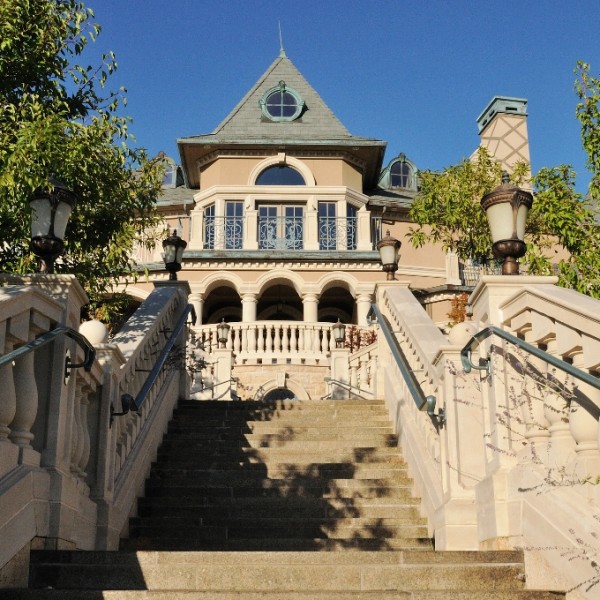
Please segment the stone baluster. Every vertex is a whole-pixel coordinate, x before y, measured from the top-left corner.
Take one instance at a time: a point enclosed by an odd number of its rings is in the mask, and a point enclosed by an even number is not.
[[[358,365],[355,363],[350,366],[350,382],[351,390],[355,390],[358,388],[359,382],[358,369]]]
[[[238,354],[240,352],[241,346],[241,329],[231,329],[232,340],[233,342],[233,349],[234,353]]]
[[[571,434],[576,443],[575,450],[576,454],[575,465],[575,474],[581,481],[591,476],[595,477],[600,473],[599,432],[598,414],[592,415],[585,407],[600,407],[600,390],[586,383],[576,379],[574,385],[573,395],[569,409],[569,425]],[[573,366],[584,370],[583,352],[578,352],[573,357]]]
[[[265,349],[266,353],[271,354],[273,351],[273,338],[275,334],[275,328],[274,324],[270,323],[265,326]]]
[[[297,349],[299,353],[300,353],[304,352],[305,348],[305,334],[306,336],[305,329],[306,325],[300,325],[298,326],[297,335]]]
[[[290,326],[290,338],[289,340],[290,346],[289,350],[291,354],[296,354],[298,351],[298,334],[299,332],[298,327],[295,323],[294,326]]]
[[[359,375],[360,387],[361,391],[368,391],[368,368],[367,370],[368,363],[368,359],[369,358],[365,357],[360,359]]]
[[[262,325],[257,328],[257,351],[260,355],[264,354],[265,348],[265,329],[263,325]]]
[[[529,444],[529,449],[534,461],[544,460],[547,455],[547,449],[550,436],[549,428],[550,424],[545,415],[545,399],[547,391],[548,379],[548,365],[546,361],[532,355],[526,354],[521,362],[523,366],[522,374],[523,382],[521,401],[521,411],[525,426],[525,438]],[[534,345],[536,341],[533,337],[531,330],[527,330],[524,336],[526,341]]]
[[[10,426],[15,416],[17,408],[16,392],[14,381],[13,366],[11,362],[0,366],[0,403],[0,442],[10,442],[8,437],[11,432]],[[6,342],[4,350],[6,354],[10,353],[13,349],[13,344]]]
[[[14,385],[17,401],[15,416],[11,425],[11,432],[10,437],[14,443],[21,447],[21,453],[23,457],[23,450],[30,447],[30,443],[34,436],[31,430],[36,418],[38,409],[38,391],[35,377],[34,366],[34,352],[29,352],[15,362],[14,371]],[[5,385],[3,378],[1,388]]]
[[[256,352],[257,344],[257,325],[249,325],[247,332],[247,352],[252,355]]]
[[[291,333],[290,332],[291,327],[289,323],[285,323],[282,327],[281,338],[281,353],[286,356],[289,352],[290,338]]]
[[[311,325],[307,325],[305,331],[305,352],[314,352],[315,348],[314,343],[314,327]]]
[[[86,470],[88,466],[90,455],[90,433],[88,425],[88,409],[90,402],[90,395],[93,390],[89,384],[84,384],[82,387],[82,394],[80,400],[80,413],[82,428],[83,439],[82,440],[80,456],[78,467],[79,472],[83,479],[87,476]]]
[[[322,328],[320,332],[321,340],[321,354],[327,354],[329,350],[331,333],[329,329]]]
[[[75,392],[72,404],[71,429],[70,446],[70,470],[75,475],[80,475],[79,467],[79,463],[83,450],[83,429],[81,421],[81,399],[83,384],[82,379],[78,377],[75,386]]]
[[[547,376],[548,386],[544,400],[544,414],[546,419],[550,424],[549,428],[550,438],[548,456],[548,467],[552,469],[559,469],[565,466],[572,457],[575,443],[570,433],[568,407],[570,394],[566,389],[567,377],[564,371],[549,367]],[[556,357],[556,338],[548,342],[548,352]]]

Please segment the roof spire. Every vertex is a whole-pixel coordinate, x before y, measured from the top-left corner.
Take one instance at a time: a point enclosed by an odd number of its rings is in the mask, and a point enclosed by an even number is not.
[[[281,21],[279,18],[278,22],[279,28],[279,32],[280,50],[279,57],[284,58],[286,57],[286,55],[283,44],[282,30],[281,25]]]

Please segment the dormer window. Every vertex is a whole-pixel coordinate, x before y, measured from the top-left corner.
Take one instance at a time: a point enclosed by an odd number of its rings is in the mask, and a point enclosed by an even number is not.
[[[410,188],[412,187],[412,168],[404,161],[397,161],[391,166],[390,173],[391,187]]]
[[[395,158],[383,172],[379,181],[379,187],[386,189],[394,189],[417,190],[416,171],[415,165],[402,153],[396,158]]]
[[[173,159],[167,156],[161,151],[157,158],[162,162],[163,168],[163,173],[162,188],[175,188],[184,184],[181,168],[177,165]]]
[[[294,89],[287,87],[284,81],[280,81],[279,85],[267,91],[259,103],[264,117],[275,122],[288,122],[297,119],[301,114],[304,108],[304,102],[299,95]]]

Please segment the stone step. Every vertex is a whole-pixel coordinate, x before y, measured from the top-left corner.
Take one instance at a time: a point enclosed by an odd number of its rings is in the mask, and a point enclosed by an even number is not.
[[[160,528],[182,531],[205,527],[229,527],[233,529],[261,527],[265,529],[271,528],[278,531],[293,530],[295,538],[300,530],[313,530],[317,528],[324,531],[332,531],[336,533],[349,530],[357,530],[372,531],[376,528],[393,533],[401,529],[401,534],[414,526],[418,536],[428,533],[422,529],[427,525],[427,520],[417,514],[398,515],[393,517],[372,518],[343,515],[311,517],[305,515],[289,517],[277,514],[241,516],[232,516],[227,514],[222,516],[207,511],[208,514],[191,516],[186,515],[176,516],[132,517],[130,521],[130,529],[137,529],[141,527]],[[264,535],[261,531],[260,536]]]
[[[413,502],[388,500],[384,503],[377,500],[355,499],[351,498],[327,500],[319,498],[292,497],[278,498],[270,498],[212,499],[202,502],[172,496],[171,498],[142,498],[138,503],[138,516],[143,517],[154,517],[175,514],[182,517],[201,518],[211,515],[222,517],[239,517],[288,516],[319,518],[326,517],[330,518],[353,517],[387,519],[397,518],[403,521],[421,518],[416,498]]]
[[[304,425],[319,424],[335,424],[356,425],[363,421],[367,421],[374,424],[378,423],[389,424],[389,417],[386,411],[383,409],[379,411],[326,410],[297,412],[293,411],[280,412],[267,415],[242,412],[235,414],[221,413],[214,411],[210,412],[198,411],[182,411],[178,410],[174,413],[171,425],[175,427],[183,427],[187,426],[194,427],[200,426],[209,427],[225,425],[229,426],[260,423],[268,423]]]
[[[228,482],[215,483],[208,483],[203,481],[147,479],[146,484],[146,497],[155,497],[205,498],[224,497],[228,498],[269,497],[287,497],[301,495],[305,497],[332,498],[383,498],[406,499],[412,496],[412,485],[406,484],[397,484],[393,485],[388,482],[372,480],[334,480],[320,481],[310,480],[299,485],[291,481],[270,479],[260,480],[255,479],[241,481],[237,481],[235,486]]]
[[[326,410],[337,409],[345,409],[355,410],[361,408],[369,408],[375,410],[380,410],[385,406],[380,399],[355,399],[317,400],[304,400],[292,399],[273,402],[238,400],[179,400],[178,410],[221,410],[233,411],[240,410],[258,412],[291,411],[314,410],[322,409]]]
[[[327,479],[387,479],[391,482],[407,482],[411,481],[405,465],[372,463],[366,464],[338,463],[313,463],[306,465],[300,465],[293,463],[282,463],[242,462],[235,464],[228,462],[222,467],[210,465],[196,468],[189,467],[185,468],[177,464],[173,465],[155,464],[152,469],[151,478],[171,478],[175,479],[183,477],[193,479],[219,480],[222,478],[226,480],[238,476],[242,479],[253,477],[277,479],[281,478],[305,480],[309,478],[318,480]]]
[[[317,428],[305,428],[294,430],[287,430],[259,433],[244,433],[224,429],[220,430],[207,429],[203,432],[189,431],[167,436],[167,441],[184,446],[196,442],[209,441],[213,442],[220,441],[240,441],[242,446],[286,446],[291,441],[345,442],[347,446],[351,444],[364,445],[381,445],[385,446],[396,445],[397,437],[392,433],[390,428],[375,428],[359,430],[351,428],[330,428],[330,431],[321,431]]]
[[[168,438],[163,441],[160,451],[166,453],[171,451],[186,452],[190,455],[206,451],[213,452],[234,451],[242,449],[279,449],[300,450],[304,449],[308,452],[314,452],[322,450],[352,451],[354,446],[361,448],[367,447],[374,448],[392,448],[398,453],[397,436],[387,436],[373,440],[355,440],[353,445],[344,440],[307,439],[303,440],[285,439],[274,437],[248,435],[233,439],[200,439],[196,440],[188,438],[183,441],[177,438]]]
[[[242,591],[287,593],[292,591],[315,592],[368,592],[392,590],[402,592],[445,590],[464,591],[478,591],[486,595],[492,591],[524,589],[523,563],[507,562],[460,562],[392,563],[375,559],[358,561],[302,559],[276,553],[262,559],[247,558],[245,562],[238,556],[224,553],[218,561],[202,560],[203,556],[195,555],[195,562],[183,556],[181,562],[151,563],[119,562],[103,567],[99,564],[47,562],[35,564],[32,570],[32,587],[51,587],[55,589],[87,589],[106,590],[113,589],[184,590],[224,592]],[[339,558],[341,552],[319,555]]]
[[[134,537],[121,540],[121,549],[130,551],[149,550],[156,550],[173,552],[178,551],[213,551],[221,553],[227,551],[266,551],[270,552],[285,551],[300,551],[304,552],[315,551],[338,554],[350,551],[371,551],[386,552],[390,551],[432,549],[433,545],[431,538],[390,538],[386,539],[353,537],[344,539],[285,537],[265,538],[235,538],[229,539],[209,538],[196,539],[189,536],[185,538],[171,538],[163,537],[159,539],[139,538]]]
[[[171,591],[167,593],[162,590],[105,590],[100,597],[97,590],[3,590],[3,600],[100,600],[171,600],[282,600],[281,591],[195,591],[185,590]],[[563,593],[527,590],[489,591],[482,595],[481,591],[432,590],[411,592],[402,592],[378,590],[356,592],[312,591],[308,592],[298,591],[285,591],[285,600],[490,600],[561,600],[567,597]]]
[[[304,445],[296,448],[280,447],[261,447],[255,448],[236,445],[231,446],[206,444],[206,452],[199,456],[190,452],[189,447],[170,444],[170,448],[165,442],[158,451],[157,460],[165,464],[175,463],[182,464],[198,464],[198,461],[209,460],[227,461],[246,460],[250,462],[292,462],[304,464],[312,462],[350,462],[363,464],[378,463],[390,463],[402,465],[406,464],[402,458],[399,449],[394,447],[369,447],[348,449],[347,445],[340,444],[336,447],[327,448]]]
[[[201,550],[250,550],[254,549],[265,550],[309,550],[330,548],[340,550],[356,548],[369,550],[402,549],[425,547],[430,548],[431,544],[427,539],[427,528],[406,527],[406,531],[400,528],[372,527],[369,531],[353,528],[339,530],[314,527],[306,527],[291,530],[289,526],[257,528],[250,525],[246,527],[225,527],[209,526],[201,528],[189,528],[185,531],[169,530],[165,527],[149,527],[131,528],[129,540],[120,547],[124,549]]]

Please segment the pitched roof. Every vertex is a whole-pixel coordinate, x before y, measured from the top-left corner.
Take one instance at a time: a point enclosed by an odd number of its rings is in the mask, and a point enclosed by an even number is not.
[[[186,137],[177,140],[184,170],[202,157],[218,148],[227,148],[257,146],[287,146],[319,148],[330,151],[334,149],[354,154],[367,164],[365,175],[370,187],[380,168],[386,145],[384,141],[352,135],[340,121],[285,54],[282,52],[235,107],[211,134]],[[299,117],[292,121],[272,121],[264,116],[259,103],[267,91],[277,87],[282,80],[288,88],[294,89],[305,103],[305,108]],[[196,181],[193,173],[188,173],[191,186],[196,188]]]
[[[305,79],[287,56],[280,54],[231,112],[212,133],[224,139],[228,139],[276,137],[276,138],[289,137],[296,139],[308,138],[332,139],[352,137],[349,132]],[[274,122],[262,117],[259,102],[267,91],[277,86],[283,80],[287,87],[295,90],[305,102],[306,109],[298,120],[290,122]]]

